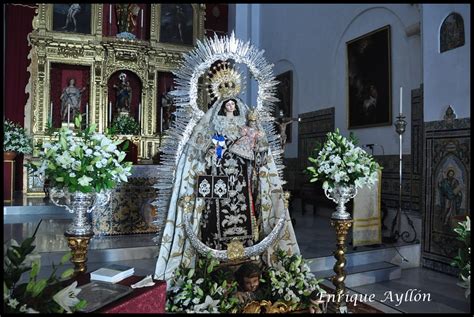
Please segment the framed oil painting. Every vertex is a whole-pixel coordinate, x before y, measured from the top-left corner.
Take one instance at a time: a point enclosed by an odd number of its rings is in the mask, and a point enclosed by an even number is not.
[[[85,3],[72,3],[70,4],[53,4],[53,20],[52,27],[53,31],[64,32],[78,33],[87,34],[91,34],[91,4]]]
[[[161,4],[160,23],[160,43],[166,43],[182,45],[193,45],[193,6],[190,4]]]
[[[389,125],[392,123],[391,106],[391,47],[390,24],[381,28],[347,42],[348,70],[348,128],[350,129]]]

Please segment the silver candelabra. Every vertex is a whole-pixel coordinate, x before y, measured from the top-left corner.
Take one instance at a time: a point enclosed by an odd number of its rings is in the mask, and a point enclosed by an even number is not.
[[[402,152],[403,136],[407,123],[404,116],[400,113],[395,123],[396,132],[398,133],[399,137],[399,192],[398,207],[396,215],[392,222],[390,238],[396,242],[400,237],[404,242],[410,243],[416,241],[416,231],[413,222],[408,215],[409,214],[404,213],[407,219],[408,223],[412,229],[414,233],[413,239],[409,240],[410,234],[408,231],[400,232],[402,209],[402,181],[403,159]]]

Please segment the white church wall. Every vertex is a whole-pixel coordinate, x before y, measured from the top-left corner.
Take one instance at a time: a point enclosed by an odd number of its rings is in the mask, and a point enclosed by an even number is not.
[[[424,122],[441,120],[448,106],[451,105],[455,111],[457,118],[463,118],[470,117],[470,40],[471,36],[470,21],[470,4],[422,4],[423,51],[424,69],[423,73],[424,91]],[[461,15],[464,21],[465,43],[463,46],[447,51],[440,53],[440,28],[445,18],[453,11]]]
[[[418,88],[422,80],[421,67],[421,48],[419,34],[410,30],[416,29],[420,16],[417,6],[405,4],[336,4],[332,5],[308,4],[259,4],[258,9],[260,14],[259,25],[256,25],[257,18],[242,15],[242,19],[238,15],[240,5],[252,11],[253,4],[237,4],[235,28],[237,35],[240,29],[251,28],[255,34],[259,34],[258,43],[250,36],[242,39],[248,39],[265,51],[266,58],[275,65],[275,75],[288,70],[284,68],[285,61],[292,65],[295,84],[293,91],[293,115],[335,106],[335,123],[344,135],[348,135],[347,122],[347,69],[346,42],[386,25],[391,25],[392,67],[391,81],[392,89],[392,121],[397,120],[399,100],[399,87],[404,86],[403,104],[408,123],[410,119],[410,90]],[[386,154],[398,154],[398,138],[393,126],[386,126],[351,130],[357,135],[360,144],[375,143],[383,146]],[[297,157],[297,123],[292,128],[295,136],[287,146],[285,157]],[[411,129],[407,126],[403,150],[403,154],[409,154]]]
[[[235,36],[243,41],[250,41],[255,47],[260,48],[260,4],[229,4],[229,15],[228,26],[229,34],[233,31],[235,32]],[[247,79],[246,86],[246,90],[242,96],[244,102],[250,105],[255,105],[256,101],[258,87],[255,80],[251,79],[248,73],[248,69],[245,67],[241,67],[240,70]]]

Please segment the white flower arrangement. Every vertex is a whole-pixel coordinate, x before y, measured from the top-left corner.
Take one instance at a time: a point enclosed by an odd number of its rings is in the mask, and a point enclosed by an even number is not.
[[[276,251],[277,261],[277,265],[268,269],[268,277],[271,289],[271,296],[273,301],[282,300],[286,302],[294,309],[305,309],[309,304],[310,296],[315,289],[322,294],[327,292],[318,285],[323,280],[318,280],[310,271],[310,269],[301,255],[289,255],[284,251],[280,249]]]
[[[95,123],[84,130],[81,130],[76,134],[71,130],[65,127],[61,128],[57,134],[58,139],[50,142],[44,142],[40,151],[39,156],[40,160],[31,162],[29,165],[33,170],[35,176],[44,177],[49,180],[51,187],[66,188],[71,192],[78,191],[86,193],[94,191],[99,192],[103,190],[114,188],[119,183],[128,181],[127,177],[131,175],[131,162],[122,162],[127,154],[116,147],[123,141],[114,141],[102,134],[95,132]],[[81,120],[79,116],[75,118],[75,124],[79,129]]]
[[[306,168],[311,176],[310,182],[314,182],[318,180],[322,181],[324,190],[331,190],[337,187],[346,187],[355,186],[355,188],[360,188],[366,185],[372,186],[378,178],[378,170],[381,169],[380,165],[374,161],[373,157],[361,148],[354,145],[355,140],[351,137],[351,141],[341,135],[337,128],[336,132],[328,132],[326,141],[322,147],[314,149],[318,156],[308,158],[312,165]]]
[[[31,137],[27,134],[25,129],[18,124],[12,122],[8,120],[4,120],[4,140],[3,151],[5,152],[10,151],[18,153],[29,154],[32,152],[32,141]]]

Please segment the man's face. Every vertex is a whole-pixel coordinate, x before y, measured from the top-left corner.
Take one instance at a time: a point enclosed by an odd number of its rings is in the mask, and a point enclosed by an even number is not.
[[[257,276],[253,277],[244,277],[243,279],[244,285],[244,291],[248,291],[252,292],[256,291],[259,285],[259,277]]]

